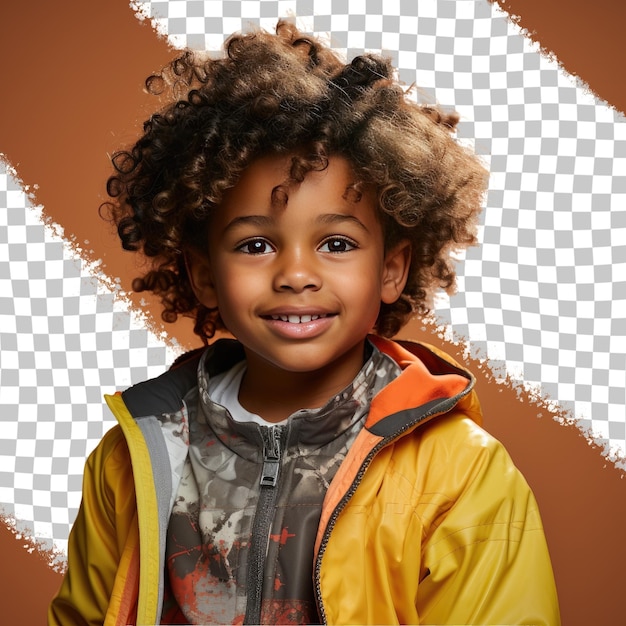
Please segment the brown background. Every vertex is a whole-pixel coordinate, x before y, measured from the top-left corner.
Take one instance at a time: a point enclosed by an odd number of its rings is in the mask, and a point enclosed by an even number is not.
[[[164,64],[173,54],[148,26],[137,21],[126,0],[103,2],[29,0],[25,2],[4,2],[0,12],[0,82],[2,93],[0,108],[0,148],[26,185],[39,185],[36,198],[48,215],[96,259],[102,259],[109,274],[121,277],[125,288],[135,273],[134,259],[118,252],[117,241],[95,216],[108,170],[107,152],[131,141],[152,106],[141,90],[144,77]],[[573,427],[560,426],[546,411],[491,381],[488,371],[473,363],[489,430],[503,441],[537,494],[551,550],[565,625],[623,624],[623,570],[626,559],[626,540],[623,529],[626,518],[626,484],[621,473]],[[504,0],[500,2],[546,50],[554,52],[566,69],[588,83],[593,91],[621,111],[626,111],[626,89],[616,62],[624,56],[622,27],[626,20],[626,3],[616,0]],[[48,567],[45,555],[29,551],[0,523],[2,623],[44,624],[47,605],[61,578]],[[428,329],[415,324],[402,335],[437,343],[462,359],[455,346],[445,345]],[[185,345],[193,341],[187,324],[168,329]]]

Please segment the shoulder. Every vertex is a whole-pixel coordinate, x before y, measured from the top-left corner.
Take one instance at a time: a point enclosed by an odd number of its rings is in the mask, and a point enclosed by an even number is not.
[[[454,410],[446,414],[441,415],[419,428],[417,434],[421,441],[421,445],[435,448],[439,453],[457,457],[461,454],[470,458],[480,456],[506,453],[503,444],[480,426],[475,420],[463,411]]]
[[[493,504],[499,499],[510,499],[525,500],[532,497],[529,486],[502,443],[461,412],[454,411],[448,414],[440,416],[428,424],[414,430],[411,436],[405,437],[402,446],[408,448],[414,464],[414,471],[422,493],[437,492],[450,503],[472,495],[485,494]]]
[[[111,463],[116,464],[122,461],[128,457],[128,448],[121,428],[117,423],[105,433],[100,441],[91,453],[88,458],[87,464],[93,467],[98,466],[103,466]]]
[[[451,459],[456,458],[472,459],[497,457],[510,458],[503,444],[463,411],[459,410],[453,410],[448,413],[439,416],[414,431],[420,442],[420,447],[431,449],[438,454]]]
[[[123,493],[127,496],[134,494],[134,486],[132,474],[132,468],[129,450],[123,432],[118,424],[107,431],[99,443],[89,456],[85,468],[83,483],[83,498],[87,493],[106,500],[110,503],[114,503]]]

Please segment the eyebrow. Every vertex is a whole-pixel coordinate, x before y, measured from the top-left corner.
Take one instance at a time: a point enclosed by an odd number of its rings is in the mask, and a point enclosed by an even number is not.
[[[260,215],[246,215],[233,218],[224,228],[224,232],[226,232],[241,225],[249,225],[262,227],[266,227],[274,223],[274,218],[270,216]]]
[[[346,214],[336,213],[327,213],[319,216],[316,221],[317,221],[323,224],[336,224],[346,222],[350,222],[355,224],[359,227],[366,232],[370,232],[365,225],[364,223],[355,216]]]
[[[255,214],[236,217],[231,220],[225,227],[224,232],[227,232],[242,225],[250,225],[260,227],[268,227],[273,225],[276,220],[274,216],[260,215]],[[365,224],[355,216],[339,213],[327,213],[321,215],[316,218],[316,222],[325,225],[330,225],[348,222],[352,223],[356,225],[365,232],[370,233]]]

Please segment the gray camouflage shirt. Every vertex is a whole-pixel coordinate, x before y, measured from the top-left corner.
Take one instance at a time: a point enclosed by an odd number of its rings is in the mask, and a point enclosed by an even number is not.
[[[212,401],[208,393],[207,359],[211,351],[210,347],[199,362],[198,386],[185,397],[186,410],[171,417],[164,426],[189,446],[167,532],[166,563],[166,588],[162,623],[232,624],[236,623],[309,624],[319,622],[312,585],[313,549],[322,504],[327,488],[364,422],[373,396],[400,373],[399,366],[369,343],[370,356],[352,383],[320,409],[296,411],[284,425],[268,426],[234,420],[226,408]]]

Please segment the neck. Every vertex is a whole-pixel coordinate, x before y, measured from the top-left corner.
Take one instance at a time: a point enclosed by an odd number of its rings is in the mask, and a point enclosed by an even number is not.
[[[282,370],[266,362],[262,362],[253,355],[248,355],[247,369],[242,381],[239,393],[239,401],[245,409],[260,416],[267,421],[272,422],[282,421],[300,409],[314,409],[322,407],[334,396],[350,384],[363,366],[364,356],[364,344],[351,357],[341,362],[335,362],[319,370],[298,372]]]

